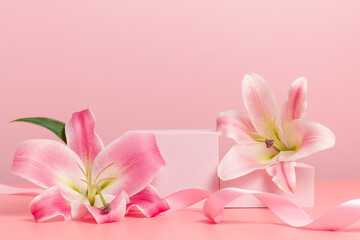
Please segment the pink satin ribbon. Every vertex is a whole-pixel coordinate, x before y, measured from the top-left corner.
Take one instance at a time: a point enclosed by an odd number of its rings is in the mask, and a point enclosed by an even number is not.
[[[199,189],[188,189],[176,192],[166,197],[170,205],[169,211],[175,211],[183,209],[205,199],[207,199],[203,207],[203,214],[214,223],[218,223],[222,221],[224,216],[224,207],[232,201],[243,196],[251,195],[255,197],[265,204],[269,209],[285,223],[292,227],[305,229],[320,230],[339,230],[349,226],[360,219],[360,199],[351,200],[343,203],[332,209],[320,217],[314,220],[300,207],[283,197],[275,194],[263,192],[252,191],[234,188],[225,188],[212,193]],[[10,194],[33,193],[38,194],[44,189],[36,188],[22,188],[7,186],[0,183],[0,194]]]
[[[218,223],[222,221],[224,216],[224,207],[232,201],[243,196],[251,195],[255,197],[265,204],[268,208],[284,222],[290,226],[297,228],[317,230],[339,230],[349,226],[360,219],[360,199],[351,200],[339,205],[317,219],[313,220],[304,210],[289,200],[279,195],[263,192],[259,192],[233,188],[226,188],[217,191],[209,195],[204,205],[203,210],[204,215],[214,223]],[[203,190],[199,190],[190,189],[174,193],[169,200],[170,204],[170,210],[174,209],[181,209],[181,202],[185,203],[183,207],[188,206],[202,200],[205,194]],[[197,190],[199,194],[194,194]]]
[[[4,194],[8,195],[13,194],[40,194],[45,189],[37,188],[27,188],[15,187],[2,184],[0,184],[0,194]]]

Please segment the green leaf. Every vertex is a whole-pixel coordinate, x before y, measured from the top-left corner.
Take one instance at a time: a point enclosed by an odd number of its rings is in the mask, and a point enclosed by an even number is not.
[[[54,119],[42,117],[32,117],[30,118],[22,118],[11,121],[10,123],[17,122],[25,122],[34,124],[46,128],[52,132],[57,136],[65,143],[67,142],[65,132],[65,123],[62,122]]]

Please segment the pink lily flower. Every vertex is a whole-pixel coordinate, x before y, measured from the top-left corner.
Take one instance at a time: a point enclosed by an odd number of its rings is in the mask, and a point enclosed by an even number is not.
[[[218,115],[217,122],[217,128],[220,133],[235,140],[237,144],[226,154],[220,163],[218,169],[218,175],[223,180],[228,180],[240,177],[258,169],[265,169],[277,186],[284,191],[288,193],[294,193],[296,189],[295,166],[295,161],[308,156],[319,151],[330,148],[335,145],[335,137],[331,130],[320,124],[302,119],[305,113],[307,105],[307,82],[305,78],[300,78],[294,81],[289,91],[288,100],[284,103],[281,113],[277,107],[274,95],[266,81],[257,74],[252,73],[245,75],[242,85],[242,93],[245,106],[248,114],[232,111],[223,112]]]
[[[97,223],[103,223],[121,220],[130,209],[135,207],[149,218],[169,209],[167,201],[160,198],[154,188],[149,185],[158,173],[166,165],[158,149],[154,135],[150,133],[129,133],[117,139],[104,148],[102,141],[94,131],[95,120],[90,110],[85,110],[73,114],[72,118],[65,126],[67,145],[51,140],[29,140],[22,143],[16,150],[12,168],[12,172],[46,189],[30,203],[30,209],[36,221],[43,221],[61,214],[66,220],[80,218],[92,215]]]

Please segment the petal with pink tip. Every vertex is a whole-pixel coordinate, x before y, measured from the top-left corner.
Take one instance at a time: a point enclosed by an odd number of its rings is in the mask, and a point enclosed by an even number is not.
[[[267,173],[271,176],[273,181],[279,188],[285,192],[290,193],[294,193],[296,189],[296,180],[295,169],[296,163],[294,162],[281,162],[270,166],[266,168]]]
[[[127,211],[128,211],[134,207],[135,207],[141,211],[146,217],[152,217],[157,215],[168,210],[169,206],[168,202],[164,199],[160,198],[156,190],[153,186],[149,185],[149,186],[145,188],[145,189],[131,197],[130,198],[130,202],[127,207]]]
[[[233,111],[227,111],[219,114],[217,118],[217,131],[221,134],[233,139],[238,143],[242,140],[248,140],[253,139],[249,136],[248,132],[257,132],[251,122],[250,118],[245,114],[239,112]]]
[[[124,191],[130,196],[134,195],[142,190],[152,182],[159,172],[165,165],[165,162],[161,155],[156,143],[156,140],[154,134],[146,132],[138,132],[136,133],[128,133],[109,144],[97,157],[94,161],[92,176],[95,177],[99,174],[98,180],[106,178],[114,178],[115,180],[108,182],[109,184],[102,190],[106,194],[118,194],[122,191]],[[103,172],[100,171],[106,168]],[[101,183],[107,183],[105,181]]]
[[[89,159],[93,161],[97,155],[103,148],[103,144],[101,140],[97,135],[94,130],[95,126],[95,120],[93,115],[91,111],[88,109],[80,112],[75,112],[72,117],[70,121],[66,123],[65,127],[65,131],[67,140],[67,145],[75,152],[76,152],[82,161],[85,161]]]
[[[108,212],[104,212],[103,213],[102,208],[97,208],[89,205],[85,205],[87,209],[94,218],[97,223],[99,224],[111,222],[114,222],[122,220],[125,215],[126,211],[126,206],[129,200],[125,192],[121,192],[118,196],[116,196],[114,200],[110,202],[111,208],[112,209]]]
[[[266,148],[265,143],[257,142],[245,142],[236,145],[225,155],[223,159],[220,163],[218,167],[218,176],[223,180],[229,180],[237,178],[247,174],[255,170],[264,168],[268,165],[272,163],[273,159],[278,153],[277,151],[272,148]]]
[[[265,114],[268,121],[273,121],[275,118],[277,122],[279,122],[278,115],[278,111],[276,101],[271,89],[267,82],[263,78],[258,75],[254,73],[250,73],[245,75],[242,84],[242,92],[244,103],[250,118],[257,132],[265,136],[269,135],[268,134],[265,125]]]
[[[335,143],[335,136],[331,130],[324,126],[318,123],[312,122],[302,119],[294,119],[290,124],[286,124],[284,130],[285,136],[290,148],[295,152],[286,158],[286,161],[294,161],[308,156],[316,152],[324,150],[333,147]]]
[[[305,78],[301,77],[294,81],[291,86],[289,92],[288,99],[285,103],[282,110],[282,123],[289,122],[295,119],[298,119],[303,117],[305,113],[307,106],[307,82]]]
[[[47,190],[42,193],[33,199],[30,204],[30,210],[36,221],[39,222],[61,215],[67,220],[71,219],[71,208],[67,200],[65,200],[62,196],[60,191],[58,187],[53,187]]]
[[[54,186],[58,186],[66,190],[74,192],[78,191],[82,193],[86,193],[86,184],[79,180],[84,177],[80,169],[82,167],[82,163],[77,155],[70,149],[63,144],[52,140],[28,140],[19,145],[15,152],[12,168],[12,172],[44,188],[49,188]]]

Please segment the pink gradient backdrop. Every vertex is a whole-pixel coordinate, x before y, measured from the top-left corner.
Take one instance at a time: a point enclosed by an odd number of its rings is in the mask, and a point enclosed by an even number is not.
[[[325,0],[281,1],[254,1],[250,0],[234,1],[180,1],[106,1],[72,0],[61,1],[35,0],[0,0],[0,134],[0,183],[23,182],[9,173],[15,147],[20,141],[31,138],[56,138],[45,130],[26,124],[6,124],[12,119],[28,116],[47,116],[66,121],[74,111],[90,107],[97,117],[97,131],[106,144],[129,129],[204,129],[215,128],[215,117],[218,112],[230,109],[244,110],[241,95],[241,81],[244,74],[250,71],[257,72],[269,81],[280,102],[285,99],[288,87],[299,76],[307,76],[309,83],[309,101],[306,119],[320,122],[332,129],[338,138],[335,148],[307,158],[305,162],[315,166],[317,179],[359,178],[360,161],[358,152],[360,131],[359,124],[360,110],[357,106],[360,101],[360,2],[356,0],[334,1]]]

